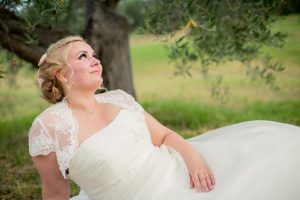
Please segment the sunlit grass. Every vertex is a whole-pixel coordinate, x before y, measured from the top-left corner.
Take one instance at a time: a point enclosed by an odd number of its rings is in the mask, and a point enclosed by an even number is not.
[[[134,80],[139,100],[152,100],[167,99],[176,99],[180,98],[187,99],[193,99],[200,103],[205,102],[209,102],[213,104],[219,104],[216,100],[211,97],[209,86],[209,83],[203,79],[200,73],[195,69],[191,77],[182,77],[173,75],[175,68],[162,61],[160,65],[154,63],[147,68],[143,66],[142,69],[138,69],[134,70]],[[233,108],[237,105],[242,104],[245,98],[249,101],[277,101],[289,99],[300,99],[300,74],[300,67],[295,64],[286,65],[286,70],[281,73],[277,73],[277,83],[281,89],[280,91],[276,92],[271,91],[266,85],[260,82],[252,82],[246,75],[246,68],[239,63],[229,63],[219,67],[215,70],[212,70],[212,74],[221,74],[224,78],[224,83],[230,87],[230,94],[227,106],[232,106]],[[136,65],[135,68],[139,68]]]
[[[289,100],[278,102],[258,102],[244,103],[243,107],[235,109],[232,109],[224,107],[217,107],[210,104],[202,103],[200,104],[193,101],[173,100],[160,100],[155,103],[151,102],[144,102],[144,108],[154,115],[155,115],[158,120],[164,124],[169,124],[171,128],[172,128],[185,137],[189,137],[200,134],[212,129],[239,122],[255,120],[268,120],[300,125],[299,109],[297,109],[300,105],[300,101],[293,100]]]

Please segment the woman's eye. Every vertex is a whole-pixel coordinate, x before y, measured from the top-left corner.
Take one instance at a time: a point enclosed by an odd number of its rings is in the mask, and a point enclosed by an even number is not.
[[[79,59],[82,59],[82,57],[86,57],[85,58],[87,57],[85,53],[81,54],[79,57]]]
[[[97,58],[97,55],[95,54],[92,55],[94,56],[92,57]]]

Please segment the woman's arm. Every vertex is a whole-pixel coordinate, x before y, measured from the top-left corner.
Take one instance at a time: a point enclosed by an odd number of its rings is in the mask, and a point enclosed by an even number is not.
[[[196,187],[197,191],[204,191],[208,192],[208,191],[212,190],[214,183],[215,185],[215,180],[213,175],[211,171],[205,162],[196,150],[177,133],[164,126],[160,123],[153,117],[149,113],[145,112],[145,117],[151,137],[152,141],[154,145],[159,146],[162,144],[172,147],[178,151],[182,156],[184,160],[189,171],[190,177],[190,182],[191,188]]]
[[[64,179],[59,169],[56,158],[56,153],[52,152],[45,156],[41,155],[32,157],[33,162],[41,178],[42,188],[42,199],[45,200],[68,200],[70,196],[70,189],[68,181]]]

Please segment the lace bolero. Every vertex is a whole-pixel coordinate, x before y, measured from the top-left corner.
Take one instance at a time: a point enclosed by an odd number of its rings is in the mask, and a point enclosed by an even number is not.
[[[47,109],[38,116],[34,120],[28,134],[29,140],[29,152],[31,156],[46,155],[52,152],[56,153],[57,160],[59,168],[62,174],[65,179],[67,178],[66,173],[66,169],[68,169],[71,160],[75,154],[78,147],[77,134],[78,124],[67,104],[66,99],[60,102],[55,104]],[[102,103],[110,103],[137,113],[140,118],[144,117],[143,113],[143,109],[135,100],[132,96],[125,92],[121,90],[115,90],[104,93],[95,95],[97,102]]]

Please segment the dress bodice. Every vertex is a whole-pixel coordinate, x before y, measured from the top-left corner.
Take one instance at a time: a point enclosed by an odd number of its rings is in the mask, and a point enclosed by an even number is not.
[[[164,149],[155,146],[152,144],[149,132],[144,121],[138,121],[136,114],[126,109],[121,109],[121,110],[116,117],[108,126],[94,134],[87,139],[80,145],[70,163],[69,172],[69,177],[80,186],[83,190],[87,192],[92,199],[121,199],[129,185],[134,183],[138,184],[144,184],[137,180],[144,171],[146,167],[149,167],[149,161],[156,154]],[[165,152],[168,147],[164,147]],[[169,156],[169,153],[164,154]]]
[[[108,126],[91,136],[80,145],[75,155],[71,161],[69,169],[69,177],[75,181],[80,186],[91,195],[96,194],[104,194],[108,195],[108,191],[112,190],[113,193],[118,187],[122,187],[122,184],[128,184],[136,172],[141,169],[141,167],[149,155],[154,149],[148,132],[146,131],[145,124],[138,120],[134,114],[128,110],[124,109],[121,109],[116,117]],[[97,184],[85,184],[93,181],[99,182]],[[82,177],[82,173],[85,173],[84,177]],[[87,185],[92,187],[86,188]],[[98,190],[105,191],[107,192],[101,192]]]

